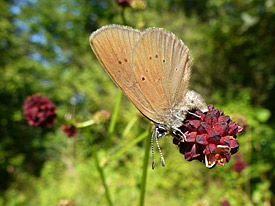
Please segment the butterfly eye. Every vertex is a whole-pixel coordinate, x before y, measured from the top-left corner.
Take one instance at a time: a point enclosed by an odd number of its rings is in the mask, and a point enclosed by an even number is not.
[[[163,133],[167,131],[163,128],[159,127],[158,130],[159,133]]]

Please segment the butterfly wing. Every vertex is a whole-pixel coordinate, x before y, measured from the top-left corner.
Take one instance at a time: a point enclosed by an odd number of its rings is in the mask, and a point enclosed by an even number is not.
[[[109,75],[116,84],[121,88],[124,93],[143,114],[147,117],[153,121],[157,122],[161,119],[156,113],[145,97],[142,90],[137,82],[133,71],[132,64],[132,52],[134,47],[140,38],[142,34],[139,30],[136,30],[130,27],[115,25],[108,25],[110,26],[105,26],[96,31],[91,34],[90,39],[90,43],[91,47],[104,68]]]
[[[163,31],[162,29],[150,28],[143,33],[135,47],[133,53],[133,68],[136,79],[145,97],[151,106],[153,111],[157,111],[156,115],[163,117],[159,123],[164,123],[168,121],[166,116],[171,110],[173,108],[179,107],[183,105],[185,96],[187,91],[190,74],[190,62],[191,62],[188,48],[184,44],[181,40],[177,39],[173,33]]]

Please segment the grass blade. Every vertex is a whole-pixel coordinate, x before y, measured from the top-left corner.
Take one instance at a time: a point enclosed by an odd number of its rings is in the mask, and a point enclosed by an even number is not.
[[[121,101],[122,96],[123,94],[121,90],[119,89],[115,105],[111,120],[110,125],[108,131],[107,140],[106,138],[105,146],[105,150],[109,150],[108,149],[110,146],[111,142],[111,138],[112,134],[113,134],[117,119],[118,114]]]
[[[145,148],[143,164],[143,170],[141,182],[140,197],[140,204],[138,205],[142,206],[144,205],[145,199],[146,182],[147,176],[148,165],[149,157],[150,145],[151,141],[150,136],[150,129],[148,129],[147,139],[146,137],[145,142]]]
[[[110,206],[112,206],[113,205],[110,195],[109,191],[108,186],[106,183],[106,182],[103,170],[99,163],[97,152],[95,145],[92,145],[92,150],[95,161],[96,166],[103,184],[105,191],[106,198],[109,205]]]

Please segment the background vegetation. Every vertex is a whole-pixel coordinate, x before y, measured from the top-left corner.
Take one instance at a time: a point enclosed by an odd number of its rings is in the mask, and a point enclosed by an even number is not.
[[[271,0],[148,0],[145,8],[123,8],[114,0],[0,0],[0,178],[0,205],[10,206],[55,205],[64,197],[78,206],[97,205],[108,205],[100,175],[94,160],[97,155],[101,167],[104,171],[106,184],[109,189],[110,197],[114,205],[138,205],[141,185],[145,138],[147,134],[149,123],[125,97],[122,98],[114,131],[107,146],[110,121],[79,129],[77,138],[68,138],[59,127],[65,122],[76,121],[82,122],[93,119],[96,112],[104,108],[113,113],[119,94],[118,88],[114,85],[95,57],[90,48],[88,38],[91,32],[106,24],[124,24],[123,14],[128,25],[140,28],[160,27],[173,32],[186,43],[192,52],[193,68],[190,87],[203,95],[207,103],[223,110],[246,129],[239,137],[241,155],[247,165],[243,171],[238,172],[231,167],[238,161],[233,158],[227,165],[209,170],[199,162],[186,162],[168,135],[160,141],[166,161],[166,168],[162,169],[158,157],[155,171],[148,168],[145,205],[225,205],[225,199],[232,205],[259,206],[275,205],[275,128],[275,57],[275,2]],[[54,127],[41,129],[29,126],[24,118],[23,111],[24,100],[35,92],[49,97],[57,106],[58,116]],[[131,145],[134,141],[143,140],[135,144]],[[122,154],[126,146],[130,148]]]

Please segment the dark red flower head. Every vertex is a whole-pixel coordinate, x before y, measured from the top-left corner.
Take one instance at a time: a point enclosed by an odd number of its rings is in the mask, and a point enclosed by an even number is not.
[[[35,94],[31,96],[30,96],[26,99],[23,107],[24,109],[25,119],[28,121],[29,125],[39,127],[48,127],[53,126],[55,117],[56,117],[56,108],[55,104],[46,97],[43,96],[39,94]]]
[[[117,0],[117,4],[120,6],[125,7],[129,7],[131,3],[131,0]]]
[[[65,124],[61,126],[63,127],[61,128],[64,133],[69,137],[76,137],[77,135],[77,130],[73,125]]]
[[[242,130],[242,128],[232,121],[229,116],[225,116],[223,111],[215,109],[213,105],[208,105],[209,111],[204,113],[199,110],[191,112],[187,116],[182,125],[179,129],[181,132],[175,131],[177,132],[172,133],[173,138],[173,143],[178,145],[181,153],[184,154],[186,160],[191,161],[195,159],[205,163],[206,167],[211,168],[217,164],[219,165],[223,165],[230,160],[231,155],[237,152],[239,148],[239,144],[236,138],[236,134]]]
[[[230,206],[230,202],[226,199],[225,199],[221,201],[221,206]]]
[[[233,167],[233,168],[237,173],[241,173],[246,167],[246,163],[243,161],[242,156],[240,153],[235,156],[235,161]]]

